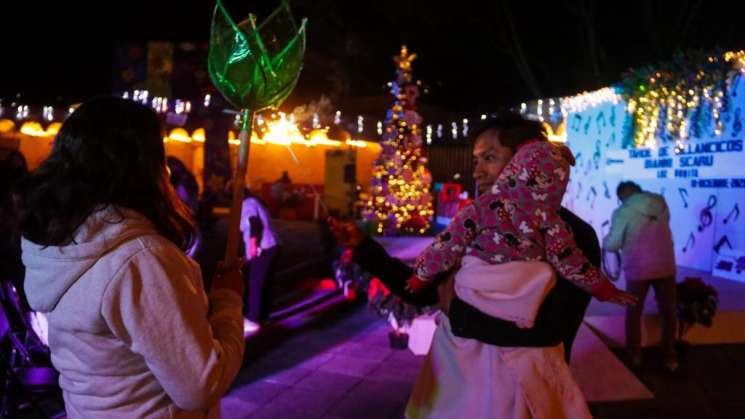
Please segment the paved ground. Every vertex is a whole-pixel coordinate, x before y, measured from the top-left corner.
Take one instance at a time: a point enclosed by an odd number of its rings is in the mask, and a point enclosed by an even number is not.
[[[339,304],[338,298],[305,315],[290,319],[249,340],[246,364],[230,393],[223,400],[223,417],[228,418],[331,418],[339,419],[401,418],[406,401],[423,360],[407,351],[394,350],[389,347],[387,335],[390,326],[360,305]],[[672,376],[657,369],[658,354],[653,348],[645,351],[645,365],[636,373],[655,395],[655,400],[593,403],[589,407],[597,419],[691,418],[745,418],[745,345],[710,345],[689,347],[683,355],[681,370]]]

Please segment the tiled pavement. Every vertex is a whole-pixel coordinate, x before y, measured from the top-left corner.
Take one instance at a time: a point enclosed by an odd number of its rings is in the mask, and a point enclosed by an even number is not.
[[[402,418],[405,404],[423,360],[407,351],[394,350],[389,347],[387,335],[390,326],[361,306],[341,303],[336,299],[310,313],[275,326],[248,340],[246,362],[231,391],[222,401],[223,418],[328,418],[333,419]],[[690,347],[683,356],[681,370],[673,375],[664,374],[656,368],[657,352],[653,349],[646,350],[645,365],[636,373],[655,395],[654,400],[626,401],[590,404],[590,408],[597,419],[638,418],[745,418],[745,345],[711,345]]]

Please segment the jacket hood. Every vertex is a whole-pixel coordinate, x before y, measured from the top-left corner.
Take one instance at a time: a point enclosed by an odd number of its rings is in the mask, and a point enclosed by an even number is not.
[[[534,201],[542,201],[544,206],[559,209],[564,196],[569,179],[570,168],[574,160],[569,149],[562,145],[556,145],[546,141],[534,141],[520,147],[516,153],[505,167],[492,188],[492,193],[511,198],[515,204],[520,205],[527,204]]]
[[[69,244],[61,246],[43,246],[30,241],[25,238],[22,239],[22,260],[26,268],[24,287],[30,305],[35,311],[47,312],[52,311],[70,287],[76,283],[101,257],[121,244],[139,236],[158,233],[149,220],[135,211],[108,206],[91,214],[75,233],[73,241]]]

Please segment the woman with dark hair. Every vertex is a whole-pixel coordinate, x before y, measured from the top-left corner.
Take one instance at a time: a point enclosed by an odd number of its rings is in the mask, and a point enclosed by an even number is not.
[[[56,138],[51,155],[19,184],[14,199],[22,235],[23,261],[26,267],[25,289],[32,309],[46,313],[49,321],[49,345],[54,365],[59,371],[68,417],[156,417],[189,418],[219,417],[219,401],[240,368],[244,346],[241,317],[243,285],[238,267],[223,268],[214,279],[212,292],[205,296],[198,265],[184,254],[195,231],[187,208],[177,197],[168,179],[160,122],[154,112],[141,104],[117,98],[100,98],[84,103],[66,120]]]

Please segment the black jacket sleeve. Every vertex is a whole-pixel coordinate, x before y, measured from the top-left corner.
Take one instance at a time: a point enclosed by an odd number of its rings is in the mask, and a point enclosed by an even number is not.
[[[435,305],[438,301],[438,296],[436,286],[429,286],[417,293],[413,294],[409,293],[405,288],[407,279],[413,275],[413,269],[400,260],[396,258],[391,257],[382,246],[369,237],[366,237],[355,249],[353,255],[353,261],[359,265],[363,270],[380,279],[387,288],[394,294],[398,296],[404,301],[411,304],[419,306],[428,306]]]

